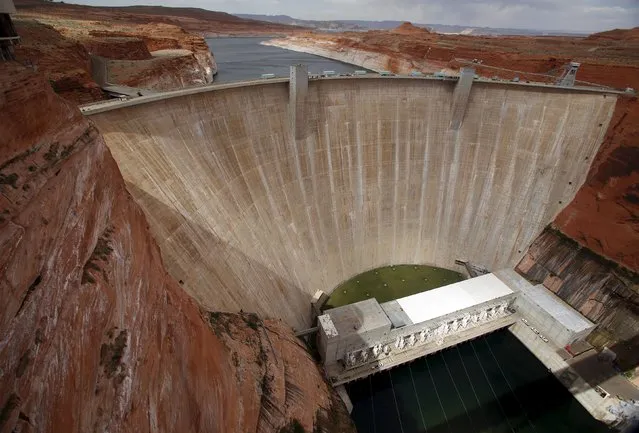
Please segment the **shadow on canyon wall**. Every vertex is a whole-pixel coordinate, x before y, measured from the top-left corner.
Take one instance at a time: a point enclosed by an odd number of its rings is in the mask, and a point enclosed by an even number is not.
[[[598,348],[608,347],[617,354],[617,361],[621,369],[625,371],[639,364],[639,277],[636,273],[600,256],[557,231],[549,227],[539,235],[515,269],[519,273],[534,284],[542,284],[598,326],[588,339],[591,344]]]

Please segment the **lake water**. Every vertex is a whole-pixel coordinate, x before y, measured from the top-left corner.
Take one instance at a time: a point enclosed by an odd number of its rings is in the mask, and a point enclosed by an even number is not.
[[[318,74],[327,69],[339,73],[351,73],[356,70],[360,70],[364,68],[305,53],[300,53],[275,47],[260,45],[260,42],[270,39],[261,37],[236,37],[234,38],[210,38],[206,40],[208,45],[214,54],[218,68],[218,72],[215,78],[215,83],[222,83],[255,79],[260,78],[261,74],[272,73],[279,77],[289,77],[289,66],[296,64],[307,64],[310,72]]]

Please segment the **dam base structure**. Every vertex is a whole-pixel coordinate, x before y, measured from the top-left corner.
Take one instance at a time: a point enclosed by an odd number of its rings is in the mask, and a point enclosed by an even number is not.
[[[534,285],[512,270],[505,269],[380,304],[374,298],[327,310],[318,317],[318,347],[323,366],[330,381],[338,390],[347,407],[354,407],[343,385],[379,374],[393,376],[386,371],[422,359],[481,338],[505,328],[551,372],[593,418],[606,423],[614,422],[615,418],[610,408],[618,403],[607,400],[608,393],[600,387],[587,383],[576,368],[559,354],[567,348],[583,344],[595,325],[540,284]],[[503,375],[501,363],[511,363],[508,358],[497,359],[490,348],[494,361]],[[510,398],[518,399],[514,386],[509,384]],[[446,366],[447,373],[453,381],[453,370]],[[465,366],[457,374],[468,373]],[[411,372],[411,381],[415,387],[414,379]]]

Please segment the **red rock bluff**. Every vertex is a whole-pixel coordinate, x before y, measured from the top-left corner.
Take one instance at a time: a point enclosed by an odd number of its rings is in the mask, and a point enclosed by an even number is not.
[[[0,295],[4,305],[0,313],[0,432],[24,431],[53,432],[109,431],[114,432],[274,432],[299,426],[309,431],[322,425],[325,431],[355,431],[346,413],[310,357],[284,325],[248,314],[232,315],[202,312],[165,271],[158,247],[149,232],[145,216],[127,192],[121,174],[97,130],[73,107],[54,94],[46,80],[15,64],[3,63],[0,68]]]

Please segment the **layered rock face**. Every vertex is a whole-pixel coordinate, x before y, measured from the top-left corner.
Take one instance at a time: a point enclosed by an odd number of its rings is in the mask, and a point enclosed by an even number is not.
[[[128,61],[124,60],[111,60],[106,62],[106,79],[111,83],[117,83],[136,88],[151,89],[158,91],[168,91],[181,88],[207,84],[212,80],[210,69],[203,69],[196,56],[188,50],[163,50],[153,52],[153,58],[149,60]]]
[[[599,326],[589,337],[590,342],[600,348],[607,346],[617,353],[619,364],[625,369],[637,366],[639,360],[639,278],[636,274],[605,259],[556,230],[546,229],[535,241],[527,251],[525,256],[517,266],[516,270],[533,282],[541,283]]]
[[[123,60],[147,60],[153,58],[146,44],[142,39],[134,37],[113,37],[108,35],[104,37],[95,37],[87,38],[82,41],[82,45],[93,55],[107,58],[111,58]]]
[[[92,37],[119,37],[138,38],[142,40],[150,52],[165,50],[188,50],[195,61],[191,61],[182,54],[174,57],[174,65],[165,69],[155,68],[143,64],[142,67],[147,69],[151,73],[161,78],[162,74],[169,75],[177,81],[181,80],[187,82],[187,85],[177,85],[173,88],[186,87],[190,85],[211,83],[217,71],[217,66],[208,46],[202,37],[192,34],[177,26],[159,23],[152,23],[129,26],[115,29],[104,26],[99,26],[88,33]],[[121,59],[123,58],[108,54],[103,56],[112,59]],[[167,90],[162,87],[156,90]],[[187,79],[193,75],[192,81]],[[156,88],[151,85],[149,88]]]
[[[15,20],[16,31],[21,37],[21,43],[16,48],[16,57],[17,61],[45,75],[56,92],[65,99],[82,104],[105,99],[103,92],[92,77],[90,55],[82,45],[66,38],[52,27],[33,20]]]
[[[313,361],[285,326],[273,321],[264,322],[253,315],[218,315],[202,312],[163,268],[160,252],[150,234],[146,218],[127,192],[116,164],[97,130],[73,108],[53,93],[46,80],[14,64],[0,64],[0,192],[0,295],[5,302],[0,314],[0,430],[49,432],[138,431],[277,432],[281,428],[301,426],[308,431],[321,425],[328,431],[353,431],[342,405],[338,403]]]
[[[217,70],[215,59],[203,38],[176,25],[148,21],[132,15],[119,16],[117,20],[110,20],[106,14],[96,16],[92,8],[79,6],[68,10],[62,5],[39,8],[26,8],[19,4],[19,14],[16,20],[17,30],[22,39],[16,50],[17,61],[45,74],[59,94],[69,100],[81,104],[96,101],[105,98],[99,86],[108,83],[163,91],[212,83]],[[95,20],[87,19],[93,14]]]

